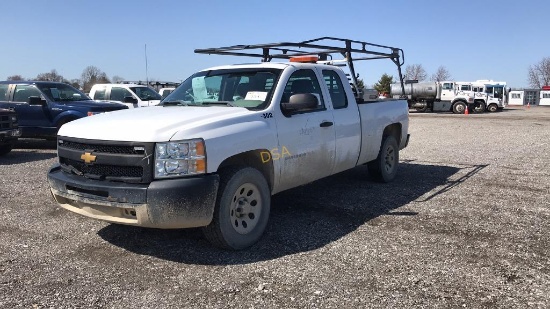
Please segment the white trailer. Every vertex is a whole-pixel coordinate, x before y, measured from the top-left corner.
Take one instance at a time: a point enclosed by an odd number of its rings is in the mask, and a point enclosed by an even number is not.
[[[524,104],[524,91],[522,90],[514,90],[509,92],[509,100],[508,105],[513,106],[520,106]]]
[[[544,106],[550,106],[550,89],[546,90],[545,91],[543,87],[543,90],[540,91],[540,96],[539,105]]]

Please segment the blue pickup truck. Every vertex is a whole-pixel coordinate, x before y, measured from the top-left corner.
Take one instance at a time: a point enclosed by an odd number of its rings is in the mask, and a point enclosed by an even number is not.
[[[62,125],[73,120],[106,112],[109,112],[129,108],[121,103],[101,101],[103,102],[94,101],[77,89],[69,85],[64,83],[44,81],[0,81],[0,108],[11,109],[17,111],[19,126],[21,130],[21,137],[44,138],[50,139],[55,138],[57,132]]]

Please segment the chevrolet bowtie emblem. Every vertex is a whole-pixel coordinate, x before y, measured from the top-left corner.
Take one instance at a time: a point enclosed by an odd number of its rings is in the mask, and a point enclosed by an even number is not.
[[[81,159],[87,164],[89,164],[96,161],[96,156],[91,154],[90,152],[85,152],[85,153],[81,155]]]

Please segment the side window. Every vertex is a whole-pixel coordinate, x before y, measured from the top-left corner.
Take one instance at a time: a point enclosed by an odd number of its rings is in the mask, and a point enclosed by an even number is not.
[[[41,93],[38,89],[31,85],[16,85],[13,101],[18,102],[28,102],[30,96],[36,96],[41,97]]]
[[[325,109],[325,105],[323,99],[319,82],[313,70],[307,69],[303,69],[295,72],[291,75],[285,87],[282,99],[282,103],[288,103],[291,95],[302,93],[309,93],[313,94],[318,97],[319,104],[317,108],[311,111],[316,111]]]
[[[111,89],[110,100],[117,101],[124,101],[124,98],[128,96],[132,96],[130,92],[124,88],[120,87],[112,87]]]
[[[465,91],[469,91],[470,89],[470,85],[461,85],[461,86],[460,90]]]
[[[451,83],[444,83],[442,89],[447,90],[449,90],[453,89],[453,84]]]
[[[322,74],[328,89],[331,98],[332,104],[334,109],[344,108],[348,106],[347,96],[344,90],[343,85],[339,76],[335,71],[331,70],[323,70]]]
[[[7,101],[8,99],[7,95],[8,89],[9,84],[0,84],[0,101]]]
[[[106,98],[105,99],[106,88],[100,88],[95,91],[93,99],[96,100],[105,100]]]

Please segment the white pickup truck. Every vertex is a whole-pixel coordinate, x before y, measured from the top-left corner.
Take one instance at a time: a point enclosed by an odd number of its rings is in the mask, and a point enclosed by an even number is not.
[[[268,222],[272,195],[366,163],[373,178],[385,182],[393,180],[398,170],[399,151],[409,144],[407,101],[398,99],[365,101],[355,97],[345,72],[332,60],[327,60],[326,53],[332,47],[336,53],[350,55],[344,60],[355,77],[351,55],[355,53],[367,53],[365,46],[357,48],[324,46],[314,40],[300,43],[281,43],[201,50],[195,52],[240,55],[236,49],[250,56],[250,49],[259,47],[264,63],[221,66],[200,71],[187,79],[158,106],[106,113],[77,120],[62,126],[58,134],[58,162],[49,170],[48,179],[54,197],[61,207],[82,215],[114,223],[156,228],[178,228],[203,227],[205,237],[216,246],[236,250],[246,248],[259,240]],[[390,58],[400,67],[402,50],[391,48],[389,53],[376,52],[376,57]],[[276,53],[289,44],[299,44],[301,50],[293,52]],[[302,50],[311,46],[324,52],[314,56]],[[290,62],[268,62],[272,58],[290,59]],[[328,38],[333,41],[351,43],[358,41]]]

